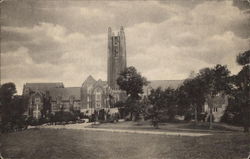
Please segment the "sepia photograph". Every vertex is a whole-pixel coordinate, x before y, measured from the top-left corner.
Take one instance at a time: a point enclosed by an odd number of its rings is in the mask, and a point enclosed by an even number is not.
[[[0,159],[250,159],[250,0],[89,0],[0,0]]]

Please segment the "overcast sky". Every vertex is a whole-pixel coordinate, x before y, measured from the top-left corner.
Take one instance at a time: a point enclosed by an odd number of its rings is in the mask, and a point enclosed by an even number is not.
[[[96,79],[106,80],[107,64],[107,30],[109,26],[116,32],[118,31],[120,26],[124,26],[127,46],[127,62],[129,66],[134,66],[145,76],[150,80],[157,79],[186,79],[192,70],[197,71],[202,68],[207,67],[212,67],[217,64],[227,65],[233,74],[238,72],[240,68],[235,62],[235,58],[238,53],[245,51],[250,48],[250,13],[247,9],[247,1],[243,5],[229,1],[203,1],[199,0],[181,1],[139,1],[131,2],[121,1],[117,2],[113,1],[96,1],[92,2],[84,1],[64,1],[60,0],[46,1],[17,1],[5,0],[1,5],[1,21],[2,25],[1,32],[2,39],[1,44],[1,83],[14,82],[20,95],[24,83],[29,82],[62,82],[67,86],[81,86],[86,77],[91,74]]]

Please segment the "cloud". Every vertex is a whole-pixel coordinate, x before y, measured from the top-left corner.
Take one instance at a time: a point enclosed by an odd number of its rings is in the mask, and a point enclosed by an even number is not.
[[[105,79],[106,65],[106,59],[105,61],[107,51],[102,49],[106,48],[105,36],[103,34],[92,36],[88,38],[81,33],[75,32],[71,33],[64,27],[48,23],[42,23],[31,28],[25,27],[3,27],[3,32],[17,35],[22,38],[17,40],[11,39],[5,41],[4,43],[9,43],[16,46],[11,49],[5,47],[5,50],[11,50],[3,52],[2,57],[2,66],[1,70],[3,79],[2,82],[15,80],[17,83],[38,82],[64,81],[65,84],[72,86],[80,85],[90,73],[95,77]],[[20,86],[18,86],[19,92],[20,94]]]
[[[1,44],[2,48],[2,81],[13,81],[18,84],[18,88],[20,91],[24,82],[55,82],[60,81],[64,82],[66,86],[80,86],[85,79],[89,74],[93,75],[96,79],[100,78],[106,81],[107,63],[107,29],[110,25],[115,32],[121,25],[125,25],[125,32],[126,36],[128,65],[133,65],[144,75],[149,79],[183,79],[187,77],[192,70],[197,71],[202,68],[207,67],[211,67],[218,63],[227,65],[233,73],[237,73],[241,67],[236,65],[235,58],[238,53],[249,49],[250,39],[250,33],[247,27],[250,16],[233,5],[232,1],[194,1],[191,3],[183,3],[172,1],[156,2],[158,1],[140,1],[130,2],[126,1],[86,2],[64,2],[54,3],[49,1],[44,3],[33,2],[31,8],[27,3],[22,1],[19,6],[22,10],[6,4],[3,8],[3,26],[1,32],[3,39]],[[12,7],[13,12],[8,11]],[[23,18],[18,15],[23,15]]]
[[[182,10],[170,18],[160,23],[141,23],[127,29],[127,35],[134,35],[127,38],[129,54],[133,56],[129,58],[129,63],[138,67],[143,72],[147,72],[147,76],[152,79],[181,78],[185,78],[190,71],[194,70],[196,71],[204,67],[210,67],[219,63],[228,65],[229,69],[235,74],[241,68],[235,64],[235,58],[238,53],[243,51],[249,49],[249,40],[239,36],[233,30],[235,23],[240,24],[249,18],[249,16],[242,13],[239,9],[232,6],[230,2],[226,1],[220,2],[206,2],[199,4],[195,7],[184,13]],[[207,10],[213,10],[213,12],[207,12]]]

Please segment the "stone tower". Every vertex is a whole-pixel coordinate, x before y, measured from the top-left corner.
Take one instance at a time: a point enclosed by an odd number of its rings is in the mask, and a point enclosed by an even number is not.
[[[108,84],[111,88],[112,89],[119,89],[119,86],[118,86],[116,81],[119,76],[119,75],[126,67],[126,46],[125,35],[123,27],[121,25],[120,30],[117,35],[114,35],[114,34],[109,26],[108,31],[108,66],[107,70],[108,70],[107,74],[107,78]]]

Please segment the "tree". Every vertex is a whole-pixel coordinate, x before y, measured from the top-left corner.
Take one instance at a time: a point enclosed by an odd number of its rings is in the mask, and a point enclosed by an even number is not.
[[[143,86],[145,86],[149,83],[148,82],[145,77],[141,76],[142,75],[138,72],[137,71],[135,67],[131,66],[127,68],[122,72],[121,73],[117,80],[117,84],[119,85],[120,89],[126,91],[126,92],[128,96],[129,97],[134,100],[138,100],[141,98],[140,95],[143,94]]]
[[[243,53],[239,54],[236,59],[237,63],[243,67],[239,73],[237,75],[234,82],[235,90],[239,95],[235,97],[238,99],[238,103],[242,109],[243,122],[244,128],[244,132],[249,132],[250,113],[250,72],[250,50],[248,50]]]
[[[201,69],[197,75],[195,77],[185,80],[183,84],[178,90],[179,91],[178,96],[179,97],[177,102],[178,102],[179,109],[184,108],[186,109],[184,110],[194,110],[195,118],[195,119],[197,123],[198,112],[204,104],[206,100],[208,101],[210,109],[210,128],[212,128],[212,113],[213,103],[211,102],[214,97],[220,93],[228,93],[231,87],[229,83],[229,76],[230,72],[227,68],[226,66],[218,65],[217,65],[213,68],[207,68]]]
[[[12,110],[11,109],[12,100],[14,97],[15,92],[16,94],[16,88],[14,83],[6,83],[2,85],[0,89],[0,97],[1,107],[2,117],[2,121],[5,122],[10,121],[10,115]]]
[[[229,78],[230,72],[226,66],[223,66],[218,64],[213,68],[207,68],[200,70],[198,75],[197,77],[200,81],[201,79],[201,85],[204,92],[206,96],[207,101],[210,108],[210,125],[209,127],[211,130],[212,126],[212,119],[213,113],[212,115],[213,103],[213,98],[220,93],[227,93],[231,90],[231,86],[229,80]]]
[[[203,89],[206,89],[201,85],[203,84],[201,80],[198,78],[194,77],[192,78],[186,79],[183,84],[178,90],[179,99],[178,102],[179,109],[183,109],[183,107],[185,107],[184,110],[186,110],[186,112],[191,109],[193,112],[194,110],[195,118],[195,124],[197,124],[198,120],[198,112],[202,112],[201,111],[205,101],[205,92],[207,92]]]
[[[29,98],[18,95],[15,95],[16,91],[16,88],[14,83],[5,83],[7,84],[3,84],[0,89],[0,94],[2,122],[3,129],[9,129],[11,130],[17,128],[22,128],[25,124],[25,122],[23,114],[27,109],[28,103],[28,99]],[[9,126],[10,124],[10,128]]]
[[[128,97],[125,103],[126,107],[125,105],[125,111],[130,113],[131,120],[133,115],[136,117],[134,118],[138,117],[138,115],[142,113],[142,106],[139,100],[141,99],[141,95],[143,94],[143,86],[145,86],[149,83],[148,82],[145,77],[141,76],[142,75],[138,72],[137,71],[135,67],[131,66],[127,68],[122,72],[121,71],[120,75],[117,80],[117,84],[118,84],[121,90],[125,91]]]
[[[42,118],[46,118],[49,117],[49,116],[51,112],[51,95],[50,97],[49,92],[46,92],[43,96],[43,106],[41,111],[42,117]]]
[[[150,102],[151,106],[148,111],[149,116],[152,120],[153,126],[156,128],[158,128],[158,122],[162,120],[161,118],[164,116],[165,117],[167,117],[167,120],[173,120],[176,114],[176,93],[174,89],[168,88],[164,90],[162,90],[159,86],[159,88],[151,90],[151,92],[148,98]]]
[[[152,105],[151,109],[149,111],[149,117],[152,119],[152,123],[155,128],[158,128],[159,116],[160,112],[164,106],[164,102],[162,101],[164,101],[163,92],[161,88],[159,86],[159,88],[151,90],[151,92],[149,96],[148,97],[149,100]]]

